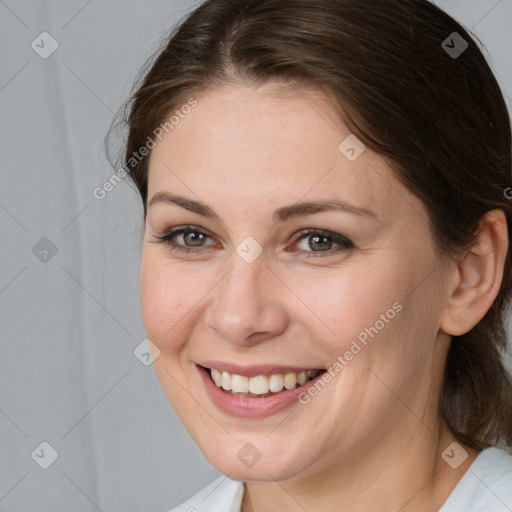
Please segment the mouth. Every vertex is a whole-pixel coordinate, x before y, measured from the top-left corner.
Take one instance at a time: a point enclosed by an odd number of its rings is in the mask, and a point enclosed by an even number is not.
[[[210,377],[213,382],[219,389],[227,394],[238,396],[256,398],[263,398],[279,394],[293,389],[300,388],[326,371],[325,369],[313,369],[296,372],[282,373],[275,373],[263,375],[248,376],[235,374],[213,368],[201,367]]]

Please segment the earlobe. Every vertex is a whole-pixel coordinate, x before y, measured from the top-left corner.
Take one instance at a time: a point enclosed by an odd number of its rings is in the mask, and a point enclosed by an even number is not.
[[[480,221],[474,245],[450,272],[453,277],[453,284],[444,314],[441,320],[440,328],[449,335],[459,336],[468,332],[482,319],[491,306],[499,292],[503,276],[503,269],[508,247],[508,238],[506,218],[502,210],[493,210],[486,213]]]

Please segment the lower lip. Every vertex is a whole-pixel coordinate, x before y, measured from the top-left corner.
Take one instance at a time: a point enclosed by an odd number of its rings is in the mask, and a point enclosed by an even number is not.
[[[282,411],[296,402],[298,403],[298,396],[302,393],[307,392],[309,387],[314,386],[317,380],[321,378],[324,372],[321,373],[313,379],[300,387],[289,390],[282,391],[276,394],[261,398],[246,397],[232,394],[224,391],[215,384],[210,376],[209,372],[202,367],[197,366],[199,372],[204,383],[210,399],[221,411],[229,415],[239,417],[263,417],[272,415]]]

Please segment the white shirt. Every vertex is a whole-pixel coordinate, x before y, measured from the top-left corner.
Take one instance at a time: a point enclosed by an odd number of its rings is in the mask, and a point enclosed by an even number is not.
[[[502,450],[495,448],[487,448],[479,454],[442,507],[439,512],[512,512],[512,457]],[[167,512],[240,512],[244,489],[243,482],[231,480],[225,476],[221,476],[184,503]]]

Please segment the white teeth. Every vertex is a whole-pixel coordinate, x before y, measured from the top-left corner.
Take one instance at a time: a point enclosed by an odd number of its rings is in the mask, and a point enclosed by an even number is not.
[[[292,389],[296,387],[297,381],[297,375],[294,373],[289,373],[284,376],[284,387],[287,389]]]
[[[303,385],[320,373],[320,370],[314,370],[302,371],[298,373],[274,374],[268,376],[262,375],[251,377],[244,376],[230,373],[212,368],[210,371],[212,379],[216,385],[226,391],[230,391],[233,394],[241,394],[244,396],[267,396],[271,393],[277,393],[284,389],[289,390]]]
[[[282,390],[284,386],[284,380],[282,375],[278,374],[274,374],[270,376],[269,381],[269,390],[272,392],[278,392]]]
[[[249,392],[249,378],[246,376],[241,376],[235,374],[231,376],[231,390],[235,393],[245,393]]]
[[[231,374],[230,374],[226,372],[222,372],[222,378],[221,387],[225,390],[231,390],[231,384],[232,378]]]
[[[268,393],[269,389],[269,380],[266,376],[260,375],[262,376],[257,376],[249,378],[249,392],[256,394],[263,394]]]
[[[211,374],[212,378],[217,386],[220,387],[221,387],[222,383],[222,374],[219,370],[215,369],[211,369]]]

